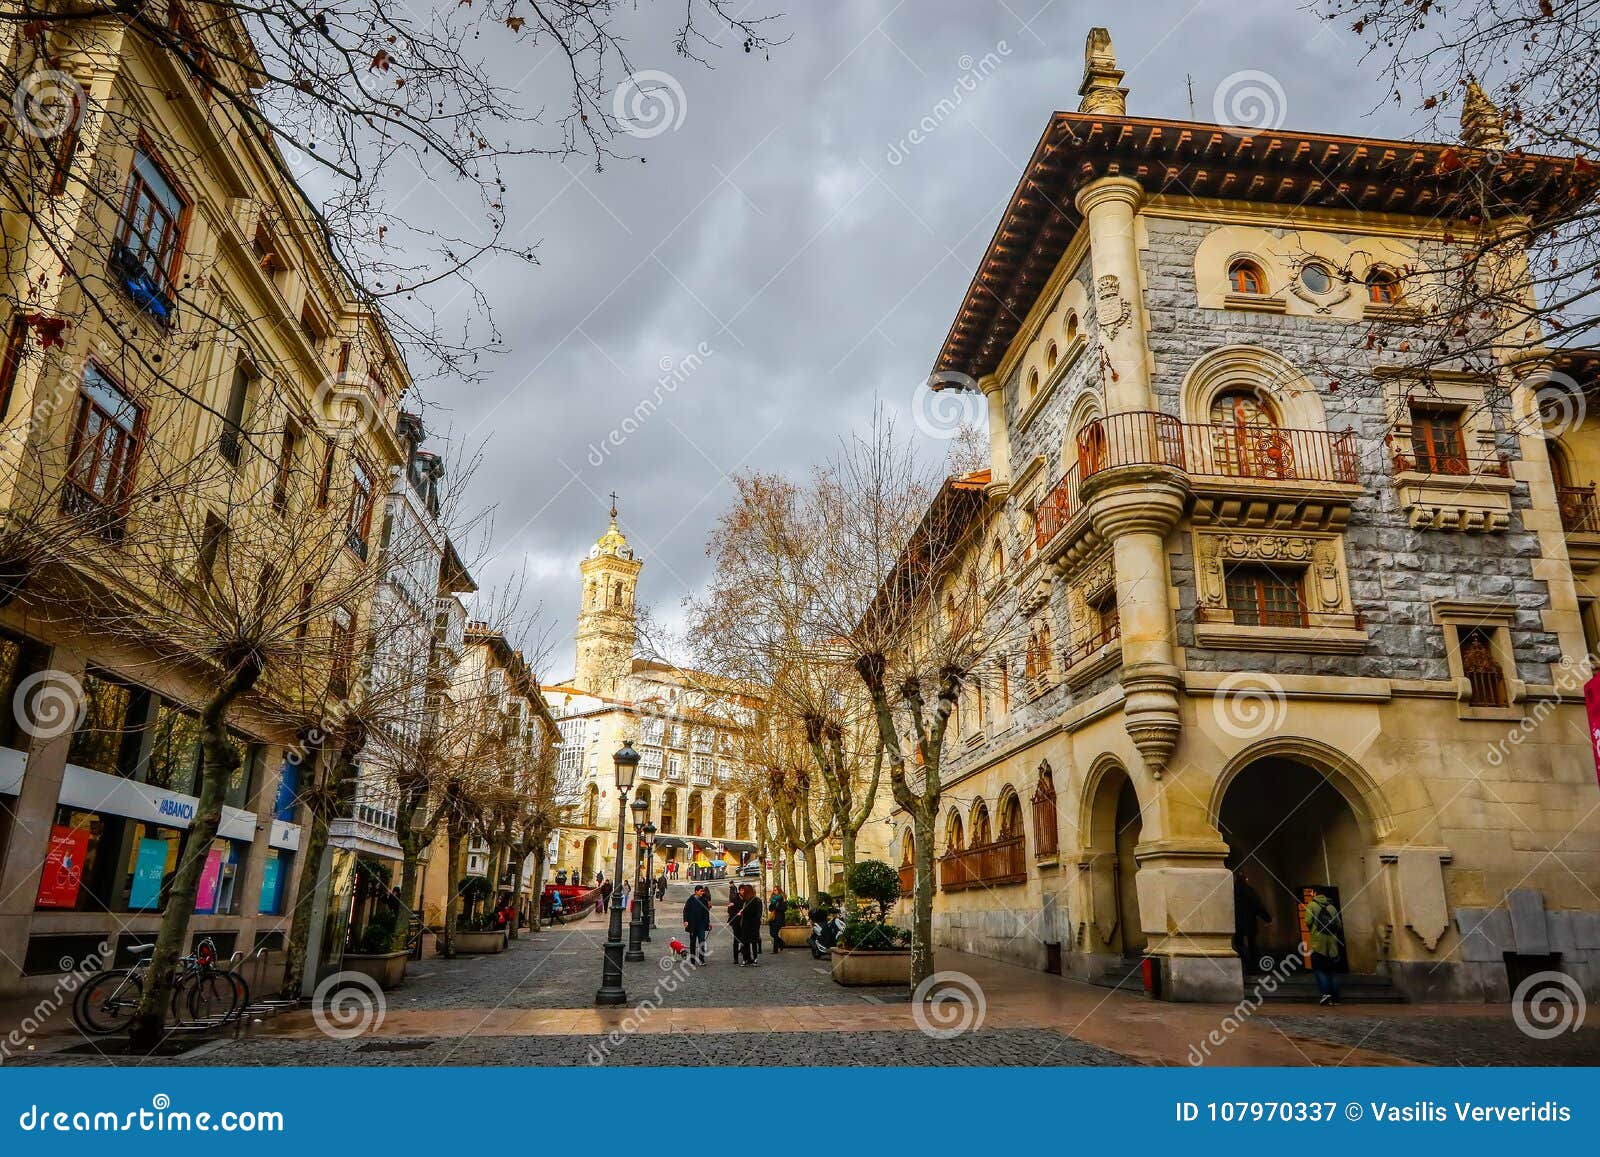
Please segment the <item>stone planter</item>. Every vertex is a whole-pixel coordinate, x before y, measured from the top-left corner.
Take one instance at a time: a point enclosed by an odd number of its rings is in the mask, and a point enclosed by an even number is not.
[[[832,978],[838,984],[849,986],[909,986],[911,949],[869,950],[860,949],[852,950],[836,947],[831,950]]]
[[[779,937],[782,944],[789,948],[806,947],[811,934],[811,928],[808,924],[798,926],[784,926],[780,928]]]
[[[363,974],[375,981],[385,991],[400,987],[405,977],[408,952],[401,951],[382,954],[346,953],[343,958],[344,970]]]
[[[458,931],[453,936],[453,951],[458,955],[485,954],[495,954],[505,951],[507,944],[507,933],[503,930],[491,930],[487,931]]]

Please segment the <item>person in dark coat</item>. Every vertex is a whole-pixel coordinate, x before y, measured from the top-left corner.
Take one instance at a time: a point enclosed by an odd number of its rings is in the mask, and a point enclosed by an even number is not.
[[[664,899],[668,889],[668,877],[664,870],[657,879],[656,886],[656,898],[658,901]]]
[[[604,916],[609,911],[613,887],[612,883],[608,880],[602,880],[599,886],[601,901],[598,911]]]
[[[711,925],[711,915],[708,896],[703,886],[697,886],[685,904],[683,913],[684,925],[689,941],[689,956],[697,964],[705,963],[706,941]]]
[[[780,886],[775,887],[767,906],[768,916],[768,925],[774,953],[780,952],[784,949],[780,934],[785,921],[787,906],[787,900]]]
[[[738,889],[739,899],[737,912],[731,922],[735,936],[736,954],[742,965],[757,966],[762,920],[762,903],[751,885],[746,884]]]
[[[1256,939],[1258,922],[1271,923],[1271,916],[1260,896],[1253,887],[1248,872],[1242,869],[1234,875],[1234,912],[1235,932],[1233,940],[1234,946],[1241,959],[1243,970],[1247,975],[1261,966],[1257,954]]]

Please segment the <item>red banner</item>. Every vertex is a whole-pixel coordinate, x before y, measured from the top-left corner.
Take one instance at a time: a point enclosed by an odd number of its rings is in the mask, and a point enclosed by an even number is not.
[[[77,901],[90,833],[85,829],[58,826],[52,828],[50,844],[47,853],[36,902],[38,907],[73,908]]]
[[[1600,674],[1596,674],[1585,684],[1584,693],[1591,746],[1596,762],[1597,780],[1600,780]]]

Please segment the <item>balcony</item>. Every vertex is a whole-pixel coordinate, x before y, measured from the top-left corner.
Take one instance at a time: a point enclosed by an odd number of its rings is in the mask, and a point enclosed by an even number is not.
[[[1388,439],[1391,448],[1396,497],[1412,528],[1488,532],[1504,530],[1509,524],[1512,492],[1517,485],[1510,475],[1508,456],[1502,453],[1466,454],[1464,447],[1424,443],[1409,427],[1392,430]]]
[[[1591,483],[1586,486],[1557,486],[1557,503],[1563,527],[1569,533],[1600,533],[1600,504],[1597,500],[1595,483]]]
[[[1018,835],[955,852],[947,853],[939,862],[941,888],[947,892],[979,887],[994,887],[1025,883],[1027,879],[1027,868],[1023,836]]]
[[[689,778],[690,786],[703,787],[710,787],[712,778],[710,772],[700,771],[691,771]]]
[[[1071,687],[1078,688],[1121,662],[1120,624],[1113,620],[1065,651],[1062,656],[1064,681]]]
[[[913,895],[915,880],[915,868],[913,864],[904,864],[898,870],[900,895],[904,897]]]
[[[1189,423],[1159,412],[1135,411],[1109,415],[1090,422],[1077,436],[1077,458],[1041,502],[1035,514],[1035,547],[1042,553],[1082,512],[1081,485],[1104,470],[1139,466],[1163,466],[1185,472],[1197,498],[1195,516],[1199,522],[1265,521],[1305,528],[1338,524],[1348,515],[1350,503],[1360,490],[1357,448],[1355,432],[1283,428],[1266,424]]]
[[[1305,653],[1350,654],[1365,652],[1369,641],[1360,611],[1338,612],[1313,612],[1303,607],[1265,610],[1249,609],[1234,610],[1226,607],[1200,604],[1194,610],[1195,640],[1199,646],[1254,650],[1285,650]]]
[[[1596,484],[1590,483],[1585,486],[1558,486],[1556,491],[1557,505],[1563,527],[1567,536],[1567,546],[1574,576],[1584,576],[1600,567],[1600,501],[1596,494]]]

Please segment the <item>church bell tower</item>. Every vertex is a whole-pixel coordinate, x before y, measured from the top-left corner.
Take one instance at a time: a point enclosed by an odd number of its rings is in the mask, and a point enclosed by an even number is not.
[[[582,588],[576,640],[576,660],[574,681],[579,689],[605,697],[616,697],[631,668],[636,641],[635,592],[641,564],[617,526],[617,510],[613,494],[609,526],[580,565]]]

